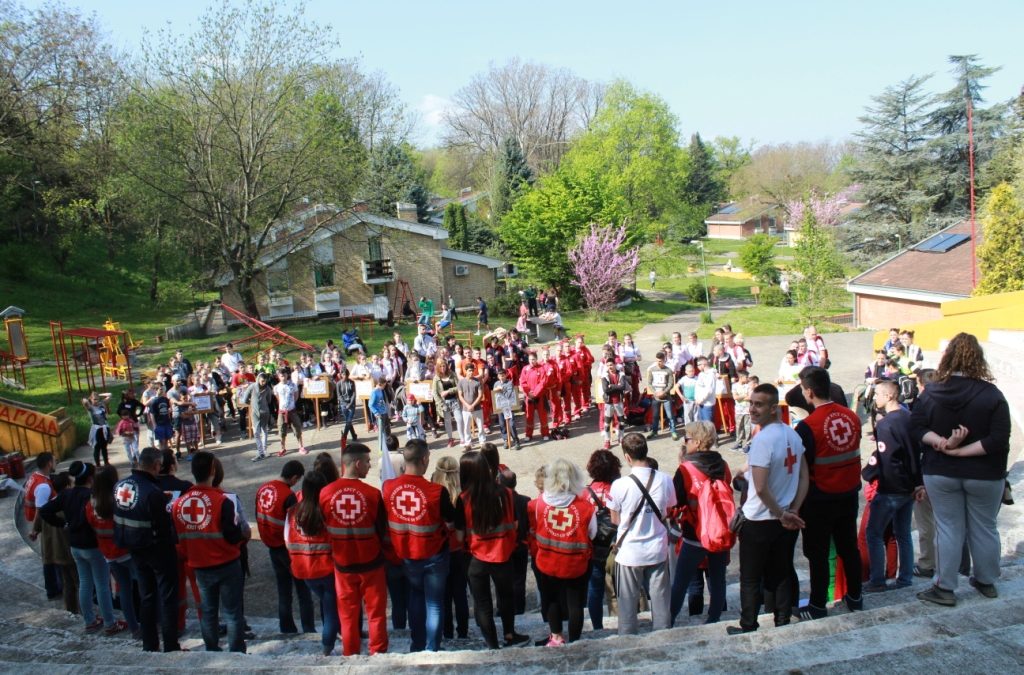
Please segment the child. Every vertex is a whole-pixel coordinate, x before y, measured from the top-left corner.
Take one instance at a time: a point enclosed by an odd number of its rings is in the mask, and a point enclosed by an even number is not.
[[[679,397],[682,401],[682,422],[684,425],[697,420],[697,408],[695,397],[697,385],[697,381],[694,363],[689,361],[684,367],[682,376],[673,389],[672,393]]]
[[[617,442],[621,443],[623,433],[622,426],[625,417],[623,401],[624,394],[628,391],[629,387],[624,381],[624,374],[619,370],[622,366],[615,363],[615,356],[608,356],[605,361],[606,371],[602,379],[602,397],[604,401],[604,424],[602,430],[603,448],[606,450],[610,448],[610,431],[613,421],[618,430],[617,435]]]
[[[521,447],[516,427],[513,409],[516,401],[515,388],[506,370],[498,368],[497,375],[498,379],[493,388],[495,405],[498,416],[499,428],[505,441],[505,448],[513,447],[518,451]]]
[[[197,415],[191,411],[191,402],[186,394],[184,402],[189,408],[183,411],[181,417],[181,438],[186,447],[187,453],[186,461],[191,461],[195,452],[199,449],[200,436]]]
[[[736,429],[736,443],[732,450],[747,452],[751,440],[750,429],[750,395],[752,390],[749,381],[749,375],[745,372],[738,372],[738,381],[732,386],[732,393],[735,403]]]
[[[481,445],[485,442],[485,434],[483,424],[482,403],[484,390],[476,376],[475,365],[471,362],[465,367],[466,377],[458,381],[457,385],[459,402],[461,406],[462,426],[464,433],[462,440],[465,450],[472,448],[472,425],[475,421],[478,434],[478,440]]]
[[[384,389],[386,384],[383,378],[376,378],[374,382],[375,386],[369,398],[368,405],[370,411],[374,416],[380,440],[380,447],[384,448],[384,441],[390,434],[390,418],[388,414],[388,406]]]
[[[129,410],[122,410],[120,420],[115,429],[115,433],[123,439],[126,454],[129,460],[132,469],[136,469],[139,455],[139,435],[140,427],[138,423],[131,418]]]
[[[424,409],[417,402],[416,397],[410,393],[407,398],[407,402],[402,411],[402,419],[405,420],[407,440],[425,440],[425,434],[424,429],[421,423],[421,415]]]

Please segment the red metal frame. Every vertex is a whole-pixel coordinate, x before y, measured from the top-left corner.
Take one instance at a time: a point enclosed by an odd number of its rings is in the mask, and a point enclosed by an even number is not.
[[[246,337],[231,340],[233,344],[242,344],[248,342],[256,342],[257,350],[262,351],[261,343],[269,341],[272,348],[285,344],[290,344],[304,351],[310,352],[314,351],[313,346],[290,335],[280,329],[263,322],[240,311],[226,304],[220,303],[221,308],[230,314],[247,326],[254,334]]]
[[[50,321],[51,340],[60,382],[66,390],[69,404],[72,400],[72,382],[70,378],[69,362],[74,365],[77,389],[83,392],[80,362],[85,371],[85,379],[89,390],[97,390],[94,366],[98,366],[100,389],[106,389],[107,384],[102,362],[100,356],[102,340],[108,337],[115,337],[121,341],[123,354],[128,355],[127,332],[119,330],[115,331],[90,328],[64,329],[61,321]],[[126,358],[126,382],[130,386],[133,382],[130,360]],[[96,354],[95,362],[92,357],[93,348]],[[82,351],[79,359],[79,346]],[[68,347],[68,338],[70,342],[70,351]]]

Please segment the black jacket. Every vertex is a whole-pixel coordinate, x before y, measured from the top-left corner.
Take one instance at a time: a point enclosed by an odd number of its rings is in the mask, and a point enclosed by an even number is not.
[[[40,508],[39,512],[44,521],[52,526],[66,529],[70,546],[74,548],[85,549],[96,549],[98,545],[95,533],[86,518],[85,509],[92,496],[92,490],[88,487],[76,486],[61,492],[47,504]],[[63,518],[57,514],[63,512]]]
[[[886,494],[910,494],[919,486],[923,485],[920,460],[921,452],[919,442],[911,435],[911,425],[910,412],[902,408],[896,411],[888,413],[878,420],[875,431],[877,444],[876,449],[862,470],[862,477],[869,482],[878,480],[878,492]]]
[[[1008,460],[1011,425],[1008,405],[1004,396],[994,384],[973,378],[953,376],[946,381],[929,385],[915,402],[911,415],[912,437],[924,447],[923,474],[980,480],[1000,480],[1005,478]],[[929,430],[947,438],[957,426],[963,424],[970,431],[961,447],[979,440],[986,454],[972,457],[954,457],[936,451],[921,441]]]
[[[718,451],[706,451],[686,455],[686,460],[692,464],[708,478],[714,480],[724,480],[727,464]],[[684,481],[683,469],[677,468],[673,478],[678,506],[688,505],[687,493]],[[687,521],[682,521],[682,538],[697,542],[698,537],[694,527]]]

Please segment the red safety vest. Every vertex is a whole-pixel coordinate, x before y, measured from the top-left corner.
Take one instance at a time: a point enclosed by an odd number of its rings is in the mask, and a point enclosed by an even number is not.
[[[49,485],[51,489],[51,500],[53,496],[52,489],[54,487],[50,478],[38,472],[34,472],[29,478],[25,487],[24,508],[24,513],[26,521],[30,524],[35,520],[37,509],[40,505],[35,504],[35,490],[39,485],[44,483]]]
[[[383,494],[392,545],[399,558],[410,560],[424,560],[437,554],[445,544],[447,532],[441,517],[441,486],[431,482],[420,476],[403,475],[384,483]]]
[[[809,463],[810,481],[820,492],[838,494],[859,490],[861,481],[860,447],[861,429],[859,417],[849,408],[830,402],[819,406],[803,421],[811,430],[814,440],[814,451],[813,462]]]
[[[589,534],[589,523],[595,512],[595,506],[587,499],[578,496],[565,508],[548,505],[541,496],[532,501],[529,514],[535,547],[535,561],[538,569],[549,576],[565,579],[575,579],[589,572],[592,553],[592,544]]]
[[[292,574],[297,580],[318,579],[333,574],[334,568],[331,553],[332,549],[330,537],[325,527],[318,535],[306,535],[296,521],[297,508],[292,507],[287,514],[287,526],[285,530],[285,541],[289,555]]]
[[[511,556],[515,549],[517,536],[517,524],[513,507],[513,492],[505,487],[504,501],[505,512],[501,521],[495,529],[487,532],[474,531],[471,504],[468,492],[462,492],[461,499],[463,504],[466,526],[466,547],[472,556],[484,562],[501,563],[506,562]]]
[[[220,528],[220,522],[223,505],[229,498],[218,488],[207,487],[197,485],[182,494],[173,506],[172,515],[181,548],[190,567],[198,569],[213,567],[231,562],[240,556],[240,547],[225,540]]]
[[[292,490],[286,483],[279,479],[274,479],[260,487],[256,494],[256,502],[255,509],[257,526],[261,539],[266,546],[273,548],[285,546],[284,533],[286,512],[285,505],[287,498],[293,494]]]
[[[331,541],[333,558],[336,565],[346,567],[369,564],[382,559],[382,545],[376,526],[379,510],[381,506],[381,494],[379,490],[357,479],[340,478],[321,490],[320,505]]]
[[[85,513],[87,521],[93,529],[97,539],[98,547],[105,559],[109,561],[117,560],[128,554],[127,549],[119,547],[114,543],[114,524],[112,519],[103,519],[96,514],[91,499],[86,506]]]

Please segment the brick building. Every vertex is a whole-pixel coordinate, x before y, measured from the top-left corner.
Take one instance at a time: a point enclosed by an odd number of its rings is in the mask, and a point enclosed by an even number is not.
[[[398,219],[359,211],[343,214],[325,205],[309,205],[273,230],[274,242],[260,259],[261,270],[255,281],[257,305],[263,318],[276,319],[335,317],[347,312],[384,318],[395,302],[400,280],[408,283],[415,300],[422,296],[433,299],[439,311],[442,299],[452,294],[457,306],[472,305],[478,295],[490,301],[500,289],[496,278],[504,262],[486,256],[448,249],[445,244],[449,234],[444,228],[417,222],[415,205],[399,203]],[[244,306],[232,275],[226,274],[218,279],[222,302],[240,308]],[[400,314],[401,307],[394,307],[395,314]]]
[[[847,290],[854,295],[854,316],[857,327],[879,329],[902,326],[942,318],[941,303],[970,297],[973,287],[971,268],[970,223],[965,221],[948,227],[868,270],[848,282]]]
[[[754,196],[741,201],[730,203],[707,218],[704,222],[707,228],[707,237],[711,239],[721,239],[744,240],[756,234],[780,234],[782,225],[777,219],[778,209],[773,205],[764,203]]]

